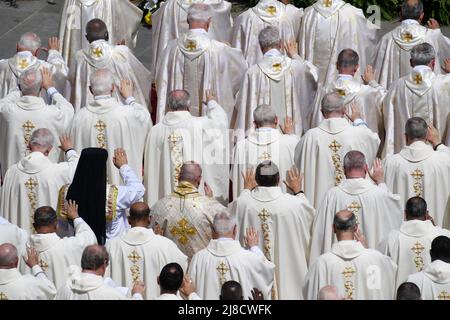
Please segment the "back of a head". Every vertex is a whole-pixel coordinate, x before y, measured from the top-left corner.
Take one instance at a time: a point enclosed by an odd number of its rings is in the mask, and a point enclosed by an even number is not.
[[[436,52],[432,45],[428,43],[423,43],[413,47],[410,54],[411,56],[411,63],[415,68],[415,66],[424,65],[429,65],[436,56]]]
[[[184,275],[183,270],[178,263],[169,263],[163,267],[160,273],[159,278],[159,282],[161,289],[166,291],[175,292],[180,288],[183,282]]]
[[[329,285],[326,286],[321,288],[318,294],[318,300],[342,300],[342,297],[339,296],[338,290],[335,286]]]
[[[244,299],[242,290],[242,286],[238,282],[234,281],[228,281],[223,284],[221,289],[220,300],[242,300]]]
[[[179,176],[179,182],[186,181],[195,184],[201,183],[200,182],[202,175],[202,171],[201,166],[197,163],[193,161],[187,161],[181,166]]]
[[[43,206],[35,210],[34,215],[34,226],[37,230],[38,229],[42,227],[46,227],[54,225],[56,223],[57,219],[56,211],[51,207],[49,206]]]
[[[337,67],[340,69],[351,68],[355,67],[359,65],[359,56],[357,52],[352,49],[344,49],[339,53],[337,61]]]
[[[13,244],[9,243],[4,243],[0,245],[0,269],[9,269],[16,268],[18,261],[18,253],[17,249]]]
[[[90,85],[92,92],[94,96],[104,95],[108,95],[112,93],[114,82],[114,77],[111,71],[107,69],[99,69],[90,75]]]
[[[219,211],[214,217],[213,222],[213,226],[214,230],[218,237],[222,237],[223,236],[231,233],[236,225],[236,220],[235,216],[231,213],[227,211]]]
[[[272,107],[271,107],[267,105],[261,105],[256,108],[253,112],[253,118],[256,125],[256,126],[261,127],[269,125],[275,125],[277,116]]]
[[[423,13],[424,9],[422,2],[419,0],[404,0],[404,1],[401,8],[401,15],[403,20],[409,19],[414,20],[419,20],[422,13]]]
[[[88,245],[84,250],[82,254],[81,263],[81,268],[84,270],[89,270],[93,271],[97,270],[107,262],[109,262],[109,255],[105,247],[100,245]]]
[[[34,96],[38,96],[41,90],[42,82],[42,77],[41,73],[38,69],[32,68],[27,70],[20,74],[19,79],[19,83],[20,89],[23,95],[25,96],[29,95]]]
[[[280,46],[281,44],[281,40],[280,33],[278,28],[274,26],[268,26],[266,27],[260,31],[258,38],[259,43],[262,50],[266,50],[272,48],[276,48]]]
[[[438,260],[444,261],[442,262],[450,263],[450,238],[445,236],[438,236],[432,241],[430,253],[432,262],[433,261]]]
[[[327,94],[322,98],[321,105],[321,110],[324,114],[324,115],[335,112],[339,112],[343,114],[344,113],[344,109],[345,101],[341,95],[336,92],[332,92]]]
[[[425,220],[427,213],[427,204],[425,200],[422,198],[417,196],[411,198],[407,200],[405,208],[406,220]]]
[[[355,214],[347,210],[343,210],[336,213],[333,220],[333,224],[335,227],[336,233],[341,232],[346,232],[350,231],[352,232],[355,230],[357,223]]]
[[[46,128],[41,128],[34,130],[31,136],[30,141],[29,143],[32,151],[37,150],[42,150],[47,149],[53,146],[54,142],[54,137],[52,133]]]
[[[206,24],[212,16],[212,11],[209,5],[205,4],[198,3],[196,4],[192,4],[189,8],[187,18],[188,23],[190,24],[194,22],[197,23],[204,23]]]
[[[169,93],[167,100],[168,111],[184,111],[188,110],[191,105],[190,98],[190,94],[185,90],[174,90]]]
[[[260,163],[257,167],[255,173],[255,179],[258,186],[265,187],[271,187],[278,186],[280,177],[278,168],[276,164],[269,160],[267,160]]]
[[[409,282],[404,282],[398,287],[396,296],[396,300],[421,300],[421,293],[419,288],[416,284]]]
[[[17,44],[19,50],[24,51],[29,51],[33,53],[35,53],[41,46],[41,40],[36,34],[31,32],[27,32],[21,36]]]
[[[109,35],[108,37],[108,32],[107,27],[104,21],[100,19],[96,18],[91,20],[86,24],[86,36],[88,41],[91,42],[98,40],[104,40],[108,41]]]
[[[409,139],[412,140],[425,140],[427,136],[428,128],[428,126],[426,122],[423,118],[418,117],[414,117],[409,119],[408,119],[405,125],[405,132]]]
[[[366,167],[367,163],[364,155],[361,151],[350,151],[345,155],[343,165],[346,174],[352,171],[363,171]]]
[[[150,210],[149,205],[143,202],[137,202],[130,206],[130,218],[135,221],[142,221],[146,219],[150,216]]]

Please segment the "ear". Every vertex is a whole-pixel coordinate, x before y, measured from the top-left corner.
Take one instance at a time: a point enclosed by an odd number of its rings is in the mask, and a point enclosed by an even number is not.
[[[412,59],[410,59],[410,65],[413,69],[415,67],[412,61]]]
[[[233,236],[235,239],[237,232],[237,225],[235,225],[233,229]]]
[[[89,90],[90,92],[94,97],[94,94],[91,86],[89,86]]]
[[[333,233],[336,233],[336,229],[334,223],[332,226]]]
[[[47,155],[50,153],[53,148],[53,146],[50,146],[47,151]]]
[[[358,65],[355,66],[355,73],[358,72],[358,71],[360,67],[359,63]]]
[[[422,12],[420,15],[419,19],[418,20],[420,24],[423,20],[424,16],[425,15],[423,11]]]
[[[160,285],[160,278],[161,277],[157,276],[157,284]]]
[[[276,116],[275,121],[275,125],[278,126],[279,122],[279,120],[278,116]]]

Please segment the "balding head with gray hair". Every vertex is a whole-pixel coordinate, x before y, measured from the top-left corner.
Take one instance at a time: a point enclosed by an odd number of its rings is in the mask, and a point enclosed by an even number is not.
[[[428,66],[434,69],[434,65],[436,54],[435,50],[431,44],[427,43],[423,43],[418,45],[417,45],[412,49],[410,54],[411,56],[410,62],[412,67],[423,65]]]
[[[415,141],[425,141],[427,137],[428,127],[427,123],[426,122],[423,118],[417,117],[413,117],[409,119],[408,119],[405,125],[405,133],[407,146]]]
[[[190,94],[185,90],[174,90],[169,93],[167,100],[167,107],[168,111],[188,111],[191,105],[190,98]]]
[[[323,115],[325,119],[332,117],[343,117],[345,113],[345,101],[341,95],[336,92],[332,92],[327,94],[322,98],[321,105],[321,110]]]
[[[273,26],[268,26],[261,30],[258,37],[258,38],[261,49],[264,53],[271,49],[280,49],[282,44],[281,41],[280,33],[278,28]]]
[[[357,224],[357,222],[356,217],[354,213],[348,210],[343,210],[336,213],[333,220],[333,227],[339,242],[341,239],[341,235],[344,233],[352,233],[356,230]]]
[[[1,245],[0,246],[0,269],[12,269],[17,267],[18,263],[18,252],[16,248],[13,244],[9,243],[5,243]]]
[[[410,19],[412,20],[416,20],[420,22],[422,20],[424,12],[424,7],[421,1],[419,0],[404,0],[401,9],[401,16],[402,20]]]
[[[90,87],[93,95],[95,96],[106,95],[110,95],[114,89],[114,79],[113,75],[111,71],[107,69],[99,69],[90,75]]]
[[[37,51],[41,46],[41,40],[36,34],[31,32],[27,32],[21,36],[17,44],[17,52],[25,51],[29,51],[34,55],[36,55]]]
[[[32,152],[36,152],[37,151],[41,152],[46,155],[48,155],[54,144],[54,137],[52,133],[46,128],[40,128],[35,130],[34,130],[31,136],[29,144],[29,147]]]
[[[367,172],[368,168],[365,157],[363,153],[359,151],[349,151],[344,158],[344,171],[346,176],[349,177],[350,174],[352,178],[364,178]]]
[[[202,178],[202,171],[201,166],[197,163],[193,161],[186,161],[181,167],[178,181],[182,182],[184,181],[189,182],[193,184],[198,188]]]
[[[276,127],[278,123],[278,121],[276,113],[274,112],[273,108],[267,105],[262,105],[258,107],[253,111],[253,115],[254,123],[256,128],[265,127]]]
[[[41,90],[42,84],[42,75],[39,69],[33,68],[27,70],[20,74],[19,79],[19,85],[23,96],[38,96]]]
[[[236,220],[235,215],[227,211],[219,211],[214,217],[213,223],[213,227],[215,234],[216,238],[225,237],[234,239],[236,234]]]
[[[194,4],[189,7],[187,18],[187,21],[189,25],[189,29],[193,29],[200,28],[204,29],[208,31],[212,16],[212,11],[210,6],[206,4],[202,4],[198,3],[199,4]]]

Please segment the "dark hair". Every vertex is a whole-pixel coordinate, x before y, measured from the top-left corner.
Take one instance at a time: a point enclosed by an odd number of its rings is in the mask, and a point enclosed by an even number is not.
[[[266,160],[259,164],[256,169],[255,175],[255,179],[258,186],[269,187],[277,186],[279,183],[279,170],[276,164],[269,160]]]
[[[228,281],[223,284],[221,289],[220,300],[243,300],[243,294],[241,284],[235,281]]]
[[[173,292],[177,291],[181,286],[183,282],[184,275],[183,270],[178,263],[169,263],[163,267],[159,276],[160,287],[165,290]]]
[[[405,0],[402,5],[401,10],[401,14],[403,19],[409,19],[418,20],[424,9],[422,2],[420,1],[416,4],[411,5]]]
[[[398,287],[397,291],[396,300],[421,300],[421,295],[419,287],[415,284],[411,282],[404,282]]]
[[[142,202],[135,202],[130,208],[130,218],[134,220],[135,221],[140,221],[146,218],[150,215],[150,209],[148,205],[146,203]]]
[[[356,217],[354,213],[350,213],[352,214],[346,219],[341,219],[338,214],[335,215],[333,221],[336,231],[346,231],[355,228],[356,224]]]
[[[35,228],[49,226],[53,224],[57,221],[57,216],[55,211],[52,207],[48,206],[44,206],[37,208],[34,213],[34,224]]]
[[[432,262],[433,261],[438,260],[444,261],[442,262],[450,263],[450,238],[445,236],[438,236],[432,241],[430,253]]]
[[[352,49],[345,49],[340,52],[338,56],[337,63],[338,68],[342,68],[353,67],[357,66],[359,63],[359,56],[357,52]]]
[[[411,198],[407,200],[405,208],[406,218],[407,220],[411,220],[425,217],[427,213],[427,204],[425,200],[422,198],[417,196]]]
[[[412,117],[406,121],[405,128],[405,132],[410,139],[425,139],[427,135],[428,127],[427,123],[426,122],[423,118],[417,117]]]
[[[96,18],[95,18],[91,20],[86,24],[86,36],[88,41],[91,42],[98,40],[104,40],[108,41],[109,39],[108,31],[105,22],[100,19]]]
[[[104,246],[96,245],[90,245],[85,248],[82,254],[81,263],[81,268],[85,270],[96,270],[100,268],[104,264],[109,262],[109,254]]]

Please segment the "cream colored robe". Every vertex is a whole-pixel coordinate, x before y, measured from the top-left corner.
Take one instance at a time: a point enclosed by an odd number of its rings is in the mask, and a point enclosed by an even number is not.
[[[308,119],[317,88],[318,73],[317,68],[310,63],[303,61],[297,54],[297,58],[293,59],[283,55],[278,50],[271,50],[257,63],[249,68],[246,73],[239,92],[237,98],[235,110],[236,114],[236,121],[234,125],[234,129],[247,130],[253,128],[253,111],[259,106],[263,104],[271,106],[277,115],[280,123],[283,123],[285,118],[289,117],[293,119],[296,134],[300,136],[305,131],[309,128],[309,123]],[[270,51],[274,53],[269,55]]]
[[[258,39],[259,34],[266,26],[273,26],[278,28],[280,32],[280,36],[283,42],[295,39],[295,33],[293,25],[291,21],[292,14],[287,14],[285,5],[277,0],[260,0],[256,6],[247,10],[242,13],[235,19],[232,34],[232,46],[241,50],[247,62],[250,67],[262,60],[263,56]]]
[[[203,178],[211,187],[217,200],[224,204],[228,202],[229,169],[228,142],[228,137],[225,132],[227,125],[227,117],[221,106],[214,102],[210,102],[206,117],[194,117],[187,111],[168,112],[162,120],[151,129],[147,139],[144,155],[144,184],[146,188],[145,200],[151,207],[160,199],[170,194],[178,183],[178,175],[183,163],[187,161],[195,161],[202,166]],[[216,155],[212,156],[210,151],[215,149]]]
[[[315,213],[314,209],[304,195],[293,196],[282,192],[281,187],[258,187],[252,191],[244,190],[240,197],[231,204],[231,211],[236,215],[239,239],[243,244],[247,228],[255,227],[259,234],[259,247],[264,253],[267,259],[275,264],[275,287],[273,292],[278,299],[287,300],[295,300],[302,299],[301,285],[308,270],[308,265],[310,238],[310,232]]]
[[[227,43],[231,43],[231,29],[232,25],[231,8],[231,3],[223,0],[167,0],[160,3],[160,8],[152,14],[152,67],[155,71],[159,60],[162,55],[165,48],[170,41],[178,38],[183,34],[188,32],[189,27],[187,21],[187,15],[190,5],[200,3],[209,5],[213,14],[211,23],[208,32],[212,39]]]
[[[152,122],[147,108],[139,104],[134,102],[129,105],[123,105],[116,98],[96,99],[76,113],[72,123],[71,132],[71,136],[74,141],[74,147],[80,154],[82,149],[89,147],[97,147],[106,149],[109,155],[107,165],[107,175],[109,183],[118,185],[122,184],[119,172],[115,167],[113,163],[114,150],[117,148],[124,148],[127,153],[128,163],[136,174],[142,178],[142,165],[144,152],[145,142],[147,135],[152,126]]]
[[[450,182],[446,177],[450,177],[450,155],[448,154],[449,148],[442,146],[439,147],[440,151],[434,151],[432,146],[422,141],[417,141],[405,147],[398,153],[387,157],[384,161],[386,183],[389,189],[394,193],[400,195],[403,208],[407,200],[414,196],[419,196],[425,199],[430,216],[432,216],[437,226],[448,228],[450,227]]]
[[[151,74],[146,68],[134,55],[127,46],[119,45],[111,45],[104,40],[98,40],[89,44],[87,48],[77,52],[76,57],[76,64],[70,71],[70,78],[72,86],[72,95],[71,100],[76,111],[93,102],[93,96],[89,89],[90,84],[89,80],[92,73],[99,69],[108,69],[112,72],[116,88],[112,94],[124,104],[124,100],[119,93],[120,81],[123,79],[128,79],[132,82],[134,91],[133,95],[137,103],[141,104],[147,107],[149,106],[149,100],[151,84]]]
[[[31,233],[34,232],[33,221],[34,211],[41,206],[50,206],[56,209],[58,202],[58,193],[60,188],[71,181],[75,172],[79,157],[73,150],[68,152],[67,157],[68,162],[53,163],[50,159],[40,152],[34,152],[24,158],[18,163],[9,168],[6,174],[0,204],[0,212],[7,220]]]
[[[303,8],[297,8],[296,6],[291,4],[287,4],[285,7],[285,13],[289,18],[293,27],[295,40],[296,39],[298,39],[300,29],[300,25],[302,17],[304,12]]]
[[[420,272],[413,274],[408,277],[407,281],[415,283],[419,287],[421,294],[422,300],[450,300],[450,263],[446,263],[440,260],[435,260],[424,270]]]
[[[295,153],[295,164],[304,175],[304,191],[306,196],[316,209],[321,204],[325,194],[330,188],[339,184],[344,177],[343,166],[343,160],[347,152],[354,150],[364,152],[367,163],[371,164],[373,160],[376,156],[380,141],[378,135],[363,125],[358,126],[354,126],[343,118],[330,118],[322,121],[317,128],[310,129],[302,138],[296,148]]]
[[[78,50],[88,48],[89,44],[85,36],[86,34],[85,28],[87,23],[94,18],[98,18],[104,21],[107,27],[109,36],[109,43],[115,44],[123,40],[128,47],[134,48],[136,44],[138,30],[142,17],[142,11],[136,6],[128,0],[66,0],[63,9],[59,26],[59,38],[61,42],[62,52],[64,58],[67,64],[72,68],[75,61]]]
[[[311,266],[303,286],[303,292],[306,300],[317,300],[320,289],[327,285],[332,285],[337,288],[340,296],[347,300],[393,300],[395,293],[395,275],[397,267],[393,261],[388,257],[375,250],[369,249],[365,249],[360,242],[349,240],[336,242],[332,247],[330,251],[320,256]]]
[[[19,259],[21,259],[20,256],[21,255],[26,253],[26,245],[28,238],[28,232],[25,230],[20,228],[15,225],[10,223],[4,218],[0,217],[0,244],[9,243],[13,244],[17,249],[19,256]],[[25,271],[24,269],[20,269],[21,271]]]
[[[333,220],[336,213],[342,210],[347,210],[351,211],[356,215],[357,221],[361,231],[366,238],[368,247],[374,249],[388,235],[391,230],[398,229],[401,225],[403,214],[399,196],[391,193],[384,183],[377,186],[370,179],[357,178],[343,180],[338,186],[331,189],[327,192],[321,204],[318,208],[312,228],[312,237],[311,244],[310,263],[314,262],[317,257],[329,251],[337,240],[333,232]]]
[[[350,75],[338,75],[336,80],[321,88],[316,96],[313,109],[311,113],[311,122],[310,127],[313,128],[319,125],[323,118],[321,111],[321,103],[324,96],[329,93],[334,92],[338,92],[345,100],[347,114],[351,115],[352,113],[350,106],[351,103],[356,103],[360,109],[362,117],[367,124],[368,128],[379,135],[382,140],[384,139],[384,131],[382,109],[383,101],[387,92],[384,88],[374,81],[372,81],[367,85],[362,84]]]
[[[41,268],[38,265],[33,267],[32,274],[22,275],[16,268],[6,269],[0,269],[0,296],[1,300],[52,300],[56,293],[56,289],[53,283],[46,277]]]
[[[422,220],[409,220],[402,223],[399,230],[392,230],[389,234],[378,246],[378,250],[392,259],[398,266],[396,278],[396,287],[406,281],[409,275],[419,272],[428,267],[431,263],[430,251],[432,241],[438,236],[450,236],[450,231],[439,227],[434,226],[430,220],[420,221]]]
[[[450,75],[436,75],[428,66],[416,66],[411,73],[392,84],[383,104],[383,109],[384,123],[386,132],[385,143],[383,150],[383,157],[399,152],[405,144],[404,129],[407,120],[412,117],[422,117],[428,124],[432,124],[439,132],[444,140],[447,123],[447,118],[450,112]]]
[[[187,257],[179,250],[174,242],[164,237],[155,234],[152,229],[148,229],[141,227],[133,227],[119,237],[109,240],[106,244],[106,248],[110,255],[110,262],[105,275],[111,277],[118,285],[130,288],[132,288],[135,281],[141,281],[145,283],[146,287],[144,298],[150,300],[154,299],[159,296],[159,287],[157,280],[162,268],[169,263],[176,262],[185,270],[187,269]]]
[[[42,98],[33,96],[23,96],[13,100],[8,97],[18,93],[12,93],[7,97],[0,101],[0,160],[3,178],[7,169],[19,161],[25,156],[29,154],[28,144],[33,131],[39,128],[48,128],[54,136],[55,144],[48,157],[52,162],[56,162],[62,158],[63,154],[61,150],[57,147],[58,138],[61,134],[66,133],[71,123],[74,112],[72,105],[59,93],[53,94],[53,101],[51,105],[46,104]]]
[[[210,90],[215,93],[218,102],[229,115],[229,122],[235,103],[235,98],[241,84],[247,65],[240,50],[230,47],[223,43],[211,39],[204,29],[194,29],[171,41],[164,51],[156,72],[156,86],[158,101],[156,122],[160,122],[166,112],[167,96],[172,90],[179,89],[187,90],[190,94],[191,106],[191,114],[195,116],[204,116],[205,112],[202,102],[206,100],[206,91]]]
[[[270,299],[271,295],[271,291],[274,284],[274,264],[269,261],[260,253],[251,252],[242,248],[241,244],[237,241],[232,239],[223,238],[210,241],[208,247],[196,253],[193,258],[190,264],[188,273],[195,284],[197,294],[204,300],[218,300],[220,295],[222,285],[227,281],[233,280],[241,283],[244,299],[248,299],[253,288],[258,288],[263,294],[265,300]]]
[[[335,80],[337,75],[336,63],[339,53],[344,49],[350,48],[356,51],[359,55],[359,64],[365,68],[369,61],[376,44],[376,27],[369,21],[365,17],[363,11],[341,0],[332,0],[332,7],[326,7],[327,0],[319,0],[311,6],[305,9],[301,23],[299,39],[299,50],[300,56],[309,61],[319,68],[319,82],[325,85]],[[358,80],[363,69],[360,67],[360,71],[355,76]]]
[[[294,154],[296,146],[299,140],[298,136],[294,135],[284,135],[274,128],[264,127],[251,132],[245,140],[238,141],[234,149],[233,161],[231,171],[231,177],[233,188],[233,199],[237,199],[244,189],[244,183],[242,174],[247,169],[251,167],[255,169],[260,162],[267,160],[272,160],[278,167],[280,174],[281,187],[283,192],[287,192],[285,184],[282,181],[286,180],[287,171],[295,165],[294,158]]]
[[[390,88],[391,84],[398,79],[407,75],[413,70],[410,64],[410,52],[414,46],[424,43],[429,43],[435,48],[437,55],[435,71],[438,74],[444,73],[441,68],[443,60],[450,56],[450,40],[442,34],[440,29],[433,30],[423,26],[414,20],[404,20],[401,24],[391,31],[383,36],[378,44],[373,56],[373,64],[375,72],[375,78],[380,84],[386,88]]]

